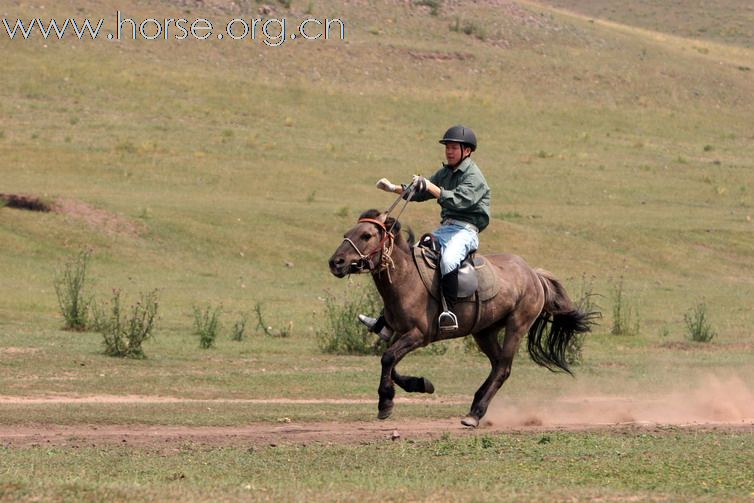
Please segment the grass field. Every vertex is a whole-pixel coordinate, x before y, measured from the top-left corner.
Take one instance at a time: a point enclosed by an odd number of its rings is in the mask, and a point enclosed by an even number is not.
[[[375,422],[379,358],[322,354],[317,343],[327,292],[343,298],[368,284],[367,276],[340,281],[329,274],[326,261],[362,209],[387,207],[393,199],[372,186],[383,175],[398,183],[435,170],[443,158],[437,139],[448,126],[461,121],[475,128],[481,144],[475,156],[493,190],[493,220],[481,237],[481,252],[510,251],[562,278],[573,296],[590,286],[603,312],[602,324],[587,338],[575,379],[545,372],[521,353],[490,414],[500,426],[509,407],[528,411],[541,421],[538,431],[481,429],[472,436],[452,428],[441,438],[406,436],[400,441],[286,443],[278,446],[191,441],[175,445],[16,445],[0,434],[0,500],[409,500],[452,501],[591,500],[750,501],[754,490],[751,465],[754,340],[754,95],[751,5],[742,0],[709,3],[681,0],[657,7],[652,2],[528,1],[440,2],[295,1],[270,4],[268,17],[344,19],[346,40],[290,40],[276,48],[248,40],[43,40],[39,33],[11,41],[0,23],[0,193],[36,196],[63,209],[47,213],[0,208],[0,430],[52,426],[221,427],[331,421],[351,425]],[[160,305],[156,337],[145,344],[145,361],[106,357],[98,333],[64,331],[52,280],[67,258],[91,247],[88,292],[102,302],[118,287],[132,303],[139,293],[158,289]],[[433,379],[436,396],[399,403],[389,425],[462,417],[488,370],[486,360],[454,341],[444,354],[423,350],[407,358],[400,368]],[[0,9],[4,19],[104,18],[107,33],[118,10],[135,19],[258,17],[261,4],[250,2],[62,1],[47,5],[8,1]],[[193,329],[193,307],[222,306],[222,328],[215,349],[202,350]],[[625,299],[638,313],[639,335],[611,336],[613,290],[622,281]],[[709,344],[687,342],[684,314],[703,301],[717,335]],[[401,219],[419,233],[437,225],[437,206],[416,204]],[[580,403],[591,409],[573,421],[598,427],[558,429],[557,406]],[[620,418],[594,404],[602,400],[654,404]],[[290,329],[290,337],[266,337],[256,325],[257,303],[274,332]],[[230,327],[246,315],[249,335],[240,342],[230,340]],[[617,422],[661,424],[657,427],[605,426]],[[698,426],[707,421],[737,425]]]

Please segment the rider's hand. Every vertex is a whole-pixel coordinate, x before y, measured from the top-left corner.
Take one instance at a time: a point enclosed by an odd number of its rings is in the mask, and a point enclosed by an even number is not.
[[[387,192],[395,192],[397,188],[395,184],[391,183],[388,179],[384,178],[382,178],[376,183],[376,187]]]
[[[416,189],[416,193],[422,193],[426,191],[428,186],[426,180],[423,176],[419,175],[414,175],[412,180],[412,184]]]

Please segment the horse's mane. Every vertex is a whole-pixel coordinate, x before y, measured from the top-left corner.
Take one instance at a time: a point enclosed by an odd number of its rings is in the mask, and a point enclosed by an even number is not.
[[[391,233],[395,237],[395,241],[402,247],[405,242],[408,247],[413,246],[415,239],[415,235],[410,227],[407,230],[408,237],[407,242],[402,239],[400,232],[402,228],[401,222],[392,217],[388,217],[385,222],[386,229],[391,229]],[[359,219],[366,218],[376,219],[383,213],[376,209],[368,209],[360,215]]]

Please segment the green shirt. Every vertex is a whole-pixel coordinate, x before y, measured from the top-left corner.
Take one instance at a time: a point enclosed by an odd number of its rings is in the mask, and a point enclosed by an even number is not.
[[[444,165],[428,179],[440,188],[440,196],[437,200],[441,207],[441,219],[444,220],[449,218],[473,224],[481,231],[489,225],[491,191],[481,171],[474,161],[469,156],[454,169]],[[416,194],[411,198],[415,201],[424,201],[434,197],[428,192],[421,194]]]

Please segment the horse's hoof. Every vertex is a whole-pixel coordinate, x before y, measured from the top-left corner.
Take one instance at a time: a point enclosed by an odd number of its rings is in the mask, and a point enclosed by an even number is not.
[[[424,393],[430,394],[434,393],[435,389],[433,385],[428,379],[424,378],[421,379],[423,379]]]
[[[378,416],[377,416],[379,420],[384,420],[390,417],[392,413],[392,407],[390,407],[390,408],[378,411]]]
[[[479,425],[479,420],[471,416],[467,416],[461,420],[462,425],[463,425],[470,428],[475,428]]]

